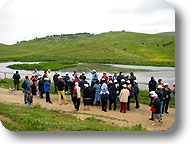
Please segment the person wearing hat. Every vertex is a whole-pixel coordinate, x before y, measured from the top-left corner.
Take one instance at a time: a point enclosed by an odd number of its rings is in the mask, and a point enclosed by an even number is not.
[[[17,86],[17,90],[19,90],[19,81],[21,78],[18,71],[17,70],[15,74],[14,74],[12,78],[13,78],[14,81],[15,91]]]
[[[111,107],[113,103],[114,105],[113,111],[114,110],[115,112],[116,108],[116,104],[117,94],[118,89],[116,87],[114,82],[110,87],[109,90],[109,94],[110,92],[109,97],[109,110],[113,109]]]
[[[150,91],[152,92],[149,92],[150,97],[150,101],[149,105],[151,108],[152,105],[152,101],[155,99],[151,96],[154,94],[156,94],[155,91]],[[151,117],[149,120],[153,120],[153,111]]]
[[[32,74],[32,76],[30,80],[30,84],[32,93],[32,95],[36,95],[37,93],[37,89],[36,91],[37,85],[37,77],[36,79],[35,74]]]
[[[156,82],[154,77],[152,75],[151,79],[148,84],[149,90],[149,92],[157,90],[156,89],[157,82]],[[151,98],[151,97],[150,96],[150,98]]]
[[[64,92],[64,87],[65,85],[63,81],[62,82],[62,78],[60,75],[58,78],[57,84],[58,92],[59,100],[59,104],[62,105],[61,98],[62,100],[62,95],[63,97],[64,103],[65,105],[68,104],[65,93]]]
[[[57,85],[58,77],[61,76],[57,73],[59,72],[55,72],[54,76],[53,77],[54,84],[55,90],[56,93],[57,91]]]
[[[170,88],[168,86],[170,85],[168,83],[164,83],[164,87],[163,91],[164,95],[163,100],[163,107],[162,111],[163,113],[165,109],[165,113],[169,114],[168,113],[168,109],[169,101],[171,100],[171,96],[170,95],[172,92]]]
[[[34,68],[34,72],[31,73],[34,74],[37,79],[39,76],[42,76],[38,73],[37,68]]]
[[[113,81],[112,75],[110,73],[108,76],[108,81]]]
[[[68,94],[68,89],[70,85],[70,79],[69,74],[70,73],[66,72],[64,78],[63,79],[65,83],[65,94]]]
[[[45,98],[43,97],[44,89],[44,82],[42,77],[41,76],[38,83],[38,87],[40,94],[40,98]]]
[[[138,98],[139,96],[139,89],[137,80],[134,80],[133,82],[134,86],[133,87],[135,99],[136,103],[136,107],[134,108],[138,109],[140,107],[139,104]]]
[[[85,89],[84,90],[84,95],[83,100],[84,106],[84,110],[89,110],[89,108],[91,101],[91,92],[89,88],[89,85],[88,84],[84,84]]]
[[[71,77],[70,86],[70,91],[72,100],[73,102],[73,90],[75,86],[75,81],[76,83],[75,78],[74,76]]]
[[[46,94],[46,102],[50,102],[48,103],[52,104],[50,97],[50,93],[51,89],[50,86],[51,84],[49,82],[49,78],[44,78],[44,82],[45,80],[44,85],[44,90]]]
[[[154,92],[157,94],[160,101],[160,117],[162,117],[163,101],[164,93],[163,94],[163,89],[162,85],[158,85],[158,87],[156,91]]]
[[[86,79],[86,73],[84,72],[83,71],[79,78],[81,82],[83,79]]]
[[[100,89],[102,89],[100,93],[101,97],[102,105],[102,111],[107,112],[107,102],[109,95],[109,90],[108,92],[107,87],[103,87]]]
[[[116,80],[117,80],[117,73],[115,72],[113,76],[113,81]]]
[[[160,84],[163,88],[164,86],[163,82],[162,84],[162,79],[158,79],[158,82],[156,86],[157,89]]]
[[[91,71],[88,67],[87,69],[92,75],[91,86],[95,86],[93,85],[97,82],[95,81],[98,80],[98,76],[95,69]]]
[[[106,72],[103,72],[103,77],[102,75],[100,82],[101,80],[101,85],[102,84],[102,80],[103,82],[105,79],[105,83],[107,83],[108,79]]]
[[[81,96],[80,91],[79,83],[77,82],[75,82],[75,86],[73,92],[73,100],[74,108],[78,111],[79,111],[80,103]]]
[[[155,93],[152,94],[153,100],[151,106],[151,110],[153,114],[153,124],[151,125],[155,126],[159,123],[158,122],[164,123],[161,121],[160,112],[160,99],[159,99],[157,94]]]
[[[128,100],[128,98],[130,95],[130,93],[128,89],[127,90],[127,85],[125,84],[124,83],[123,88],[120,93],[119,98],[121,103],[121,107],[120,112],[124,111],[122,112],[126,113],[126,108]]]
[[[130,82],[134,87],[134,80],[136,80],[136,77],[135,77],[133,72],[130,72],[130,77],[129,78]]]
[[[82,77],[82,79],[79,84],[80,87],[82,92],[82,97],[84,97],[84,91],[85,87],[84,84],[90,84],[86,81],[86,77],[84,77],[86,76]]]

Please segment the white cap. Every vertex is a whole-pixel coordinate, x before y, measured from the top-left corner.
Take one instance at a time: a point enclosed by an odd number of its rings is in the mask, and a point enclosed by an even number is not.
[[[62,76],[59,76],[58,79],[62,79]]]
[[[121,73],[121,75],[124,75],[124,73]]]
[[[104,78],[101,80],[104,81],[106,79]]]
[[[130,83],[130,80],[125,81],[128,83]]]
[[[118,81],[115,79],[114,82],[115,83]]]
[[[109,83],[112,83],[112,80],[110,80]]]
[[[112,77],[112,75],[110,74],[107,76]]]
[[[49,68],[48,71],[51,71]]]
[[[85,88],[86,87],[90,86],[88,84],[84,84]]]
[[[125,80],[123,79],[120,80],[123,82],[125,82]]]
[[[48,78],[44,78],[45,81],[50,79]]]
[[[81,73],[84,75],[87,73],[83,72]]]
[[[155,91],[151,91],[151,92],[148,93],[152,95],[155,94]]]
[[[175,85],[175,82],[172,84]]]
[[[125,88],[128,86],[125,84],[122,86]]]
[[[96,69],[91,70],[94,72],[96,72]]]
[[[158,88],[163,88],[162,85],[158,85]]]
[[[170,85],[166,82],[165,84],[164,82],[164,86],[165,86],[168,85],[166,86]]]
[[[134,80],[135,83],[137,83],[137,80]]]
[[[66,73],[66,75],[70,73],[66,72],[65,75]]]
[[[77,82],[75,82],[75,85],[79,85],[79,83]]]
[[[159,96],[155,93],[150,97],[157,97]]]

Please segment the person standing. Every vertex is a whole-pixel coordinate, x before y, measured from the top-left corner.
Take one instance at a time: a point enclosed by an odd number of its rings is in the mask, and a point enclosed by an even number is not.
[[[64,93],[64,87],[65,85],[63,81],[62,82],[62,78],[60,75],[58,78],[57,84],[58,92],[59,100],[59,104],[62,105],[61,98],[62,100],[62,97],[63,95],[63,99],[66,106],[67,103],[68,105],[66,97]]]
[[[50,97],[50,93],[51,89],[50,86],[51,84],[49,82],[49,78],[45,78],[44,81],[45,79],[44,86],[44,90],[46,94],[46,102],[50,102],[48,103],[52,104]]]
[[[16,86],[18,91],[19,89],[19,81],[21,78],[18,71],[16,71],[16,72],[13,76],[12,78],[14,79],[14,83],[15,89],[16,91]]]
[[[27,95],[27,105],[31,110],[33,106],[32,107],[33,101],[33,97],[29,92]]]
[[[82,96],[83,98],[84,96],[84,91],[85,87],[84,84],[90,84],[86,81],[86,77],[84,77],[86,76],[82,77],[82,79],[79,84],[80,88],[81,88]]]
[[[84,92],[83,103],[84,101],[84,110],[89,110],[89,108],[91,101],[91,92],[89,88],[89,85],[88,84],[84,84],[85,87]],[[87,108],[86,109],[86,107],[87,107]]]
[[[30,84],[29,77],[27,76],[25,76],[25,79],[22,85],[22,88],[24,88],[24,103],[27,104],[27,94],[30,93]]]
[[[64,77],[65,87],[65,94],[68,94],[68,89],[70,85],[70,78],[68,73],[67,71]]]
[[[34,72],[31,73],[34,74],[34,75],[37,79],[40,75],[41,76],[37,71],[37,67],[36,69],[35,67]]]
[[[117,80],[117,73],[115,72],[113,76],[113,81],[116,80]]]
[[[136,80],[136,77],[135,77],[133,72],[130,72],[130,76],[129,79],[132,86],[134,86],[134,80]]]
[[[43,97],[44,89],[44,82],[42,77],[41,76],[38,84],[38,86],[40,94],[40,98],[45,98]]]
[[[127,85],[125,84],[124,83],[123,88],[120,93],[119,98],[121,103],[121,107],[120,111],[122,114],[122,110],[125,114],[126,112],[126,105],[127,107],[128,98],[130,95],[130,93],[128,89],[127,90]]]
[[[171,89],[172,93],[172,100],[176,99],[175,98],[175,83],[174,83]]]
[[[79,84],[80,83],[76,82],[75,85],[73,92],[73,103],[76,110],[79,111],[80,103],[81,96]]]
[[[154,77],[152,75],[151,79],[148,84],[149,90],[149,92],[157,90],[156,89],[157,82],[156,82]]]
[[[55,72],[55,76],[54,74],[53,79],[55,88],[55,92],[57,92],[57,87],[58,77],[61,76],[57,73],[59,72]]]
[[[134,80],[133,85],[134,83],[134,94],[136,103],[136,107],[134,108],[138,109],[140,107],[139,104],[138,98],[139,96],[139,89],[138,85],[137,80]]]
[[[31,90],[32,91],[32,95],[36,95],[37,93],[37,77],[36,79],[35,74],[32,74],[32,76],[30,80]]]
[[[168,83],[164,83],[164,87],[163,91],[164,95],[163,102],[163,107],[162,111],[163,113],[165,109],[165,113],[169,114],[168,113],[168,109],[169,101],[171,100],[171,96],[170,95],[172,92],[168,86],[170,85]]]
[[[100,93],[101,97],[102,105],[102,111],[107,112],[107,102],[109,95],[109,90],[108,92],[107,87],[102,87],[102,89]]]
[[[95,69],[91,71],[88,67],[87,69],[92,75],[91,86],[95,86],[93,85],[97,82],[95,81],[98,80],[98,76]]]
[[[163,98],[164,96],[163,89],[162,85],[158,85],[158,89],[154,92],[157,94],[160,101],[160,117],[162,117],[162,116],[163,110],[162,112],[163,108]]]
[[[99,80],[97,80],[94,86],[95,90],[95,96],[96,106],[100,106],[101,96],[100,94],[101,88],[99,84]]]
[[[109,110],[113,109],[111,107],[113,103],[114,105],[113,111],[114,110],[115,112],[116,108],[116,104],[117,94],[117,90],[115,86],[115,83],[112,84],[114,85],[110,86],[109,91],[110,95],[109,93]]]

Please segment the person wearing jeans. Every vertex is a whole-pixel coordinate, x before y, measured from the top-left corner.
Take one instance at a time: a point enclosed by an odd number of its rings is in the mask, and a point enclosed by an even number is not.
[[[30,84],[29,77],[27,76],[25,76],[25,80],[24,83],[26,84],[26,88],[24,88],[24,103],[27,104],[27,94],[30,93]]]

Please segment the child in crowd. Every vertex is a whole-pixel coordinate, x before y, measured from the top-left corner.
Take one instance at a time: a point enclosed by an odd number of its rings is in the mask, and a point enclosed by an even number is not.
[[[32,108],[33,100],[33,96],[29,93],[27,95],[27,105],[31,110]]]

